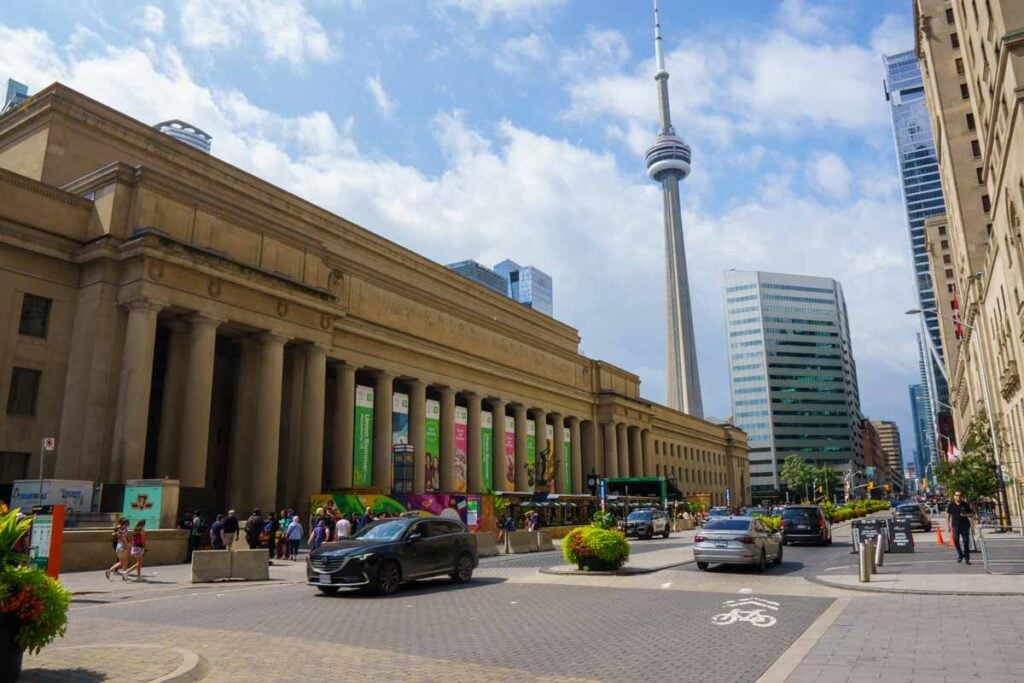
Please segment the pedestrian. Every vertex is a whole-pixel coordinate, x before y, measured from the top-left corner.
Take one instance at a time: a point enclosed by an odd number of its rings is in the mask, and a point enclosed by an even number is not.
[[[202,548],[204,534],[207,530],[205,522],[200,509],[196,509],[193,513],[191,521],[191,526],[189,538],[189,547],[188,556],[190,561],[193,552]]]
[[[233,549],[233,545],[239,538],[240,525],[234,509],[229,511],[227,517],[224,518],[224,525],[223,529],[225,546],[229,551]]]
[[[970,566],[971,522],[974,512],[969,503],[964,500],[961,492],[957,490],[954,494],[954,500],[948,504],[946,512],[947,530],[953,538],[958,555],[958,563],[963,562]]]
[[[311,531],[308,541],[311,551],[317,549],[327,541],[329,532],[327,519],[323,516],[321,516],[318,523]]]
[[[361,530],[374,521],[374,517],[372,511],[370,507],[366,507],[363,515],[359,518],[358,529]]]
[[[286,530],[286,537],[288,545],[285,559],[291,559],[297,561],[298,557],[299,548],[303,535],[303,528],[298,515],[294,515]]]
[[[258,549],[260,544],[260,538],[264,531],[264,524],[260,509],[256,507],[247,520],[246,525],[246,540],[250,549]]]
[[[105,576],[109,581],[111,578],[111,573],[115,571],[123,575],[128,566],[129,557],[131,546],[131,539],[129,529],[129,520],[126,518],[121,518],[115,527],[111,536],[112,546],[118,560],[105,571]]]
[[[276,545],[276,557],[279,559],[288,559],[287,551],[288,547],[286,536],[286,531],[291,521],[286,509],[281,509],[278,519],[278,531],[275,539]]]
[[[218,514],[214,522],[210,528],[210,532],[211,547],[215,550],[220,550],[225,549],[224,515]]]
[[[502,515],[498,523],[497,545],[505,545],[506,529],[508,515]]]
[[[127,575],[136,570],[136,581],[142,581],[142,567],[146,544],[145,520],[139,520],[136,524],[131,539],[131,543],[130,556],[135,560],[135,564],[126,570],[122,575],[122,579],[127,580]]]
[[[350,521],[343,515],[340,515],[335,525],[335,537],[338,542],[351,536],[351,529],[352,529]]]

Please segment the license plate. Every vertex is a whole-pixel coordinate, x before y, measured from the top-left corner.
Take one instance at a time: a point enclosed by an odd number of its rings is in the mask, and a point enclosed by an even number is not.
[[[797,529],[805,530],[809,528],[809,526],[807,525],[797,525]]]
[[[331,584],[331,576],[328,574],[320,574],[318,579],[320,584]]]
[[[727,548],[728,546],[728,542],[726,541],[716,541],[715,543],[715,547],[718,548]]]

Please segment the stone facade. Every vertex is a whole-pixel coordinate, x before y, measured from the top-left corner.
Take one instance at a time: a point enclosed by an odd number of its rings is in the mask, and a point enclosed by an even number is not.
[[[55,83],[0,119],[0,308],[7,323],[0,339],[0,395],[12,397],[0,419],[0,450],[13,471],[35,472],[39,437],[57,435],[58,455],[46,463],[47,476],[115,483],[142,477],[174,477],[217,509],[299,505],[310,493],[353,486],[354,403],[357,386],[374,388],[372,488],[391,489],[392,403],[396,391],[409,396],[409,443],[414,447],[413,491],[426,490],[425,409],[429,400],[440,404],[440,491],[483,490],[481,419],[484,412],[514,419],[514,490],[528,491],[527,422],[569,431],[571,477],[556,476],[555,492],[583,492],[585,472],[609,476],[668,475],[687,494],[708,493],[721,504],[729,487],[736,505],[750,500],[746,436],[729,425],[714,424],[639,398],[639,378],[609,364],[580,356],[578,331],[470,281],[390,241]],[[469,415],[465,477],[455,454],[455,412]],[[504,481],[505,433],[494,421],[494,481]]]
[[[934,119],[949,230],[954,275],[965,327],[954,365],[949,365],[950,394],[959,435],[977,414],[991,413],[1001,445],[999,456],[1014,480],[1007,487],[1007,496],[1013,517],[1020,519],[1020,485],[1024,470],[1021,456],[1024,445],[1024,393],[1020,389],[1019,365],[1024,358],[1024,280],[1021,275],[1024,244],[1020,216],[1024,206],[1024,4],[1014,0],[987,0],[983,3],[945,0],[915,0],[917,50],[925,75],[926,98]]]

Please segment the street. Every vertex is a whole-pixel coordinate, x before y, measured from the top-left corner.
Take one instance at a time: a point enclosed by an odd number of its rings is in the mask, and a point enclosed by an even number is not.
[[[831,548],[786,546],[783,564],[760,575],[754,568],[714,567],[702,573],[691,563],[633,576],[555,576],[537,571],[562,565],[559,552],[484,558],[470,585],[455,586],[445,579],[420,581],[387,598],[352,593],[327,598],[302,582],[301,565],[283,568],[290,579],[261,584],[188,585],[161,578],[174,570],[155,568],[146,586],[113,585],[109,592],[82,592],[74,602],[68,636],[35,658],[27,658],[25,681],[116,680],[96,675],[114,658],[121,681],[154,680],[175,667],[175,652],[194,653],[197,661],[186,680],[225,681],[349,680],[734,681],[783,680],[1019,680],[1024,654],[1011,645],[1024,622],[1021,597],[857,594],[823,584],[816,579],[850,565],[850,545],[839,529]],[[650,566],[652,560],[685,558],[693,539],[690,531],[665,540],[633,541],[633,564]],[[921,569],[958,571],[954,555],[929,555],[922,536]],[[894,572],[919,556],[889,556]],[[976,566],[958,569],[986,577]]]

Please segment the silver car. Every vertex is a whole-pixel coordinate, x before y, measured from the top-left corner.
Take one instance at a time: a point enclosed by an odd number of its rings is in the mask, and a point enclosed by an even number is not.
[[[760,571],[766,570],[769,559],[777,565],[782,563],[783,549],[779,533],[770,530],[761,520],[749,517],[732,516],[708,519],[704,527],[695,537],[694,554],[698,570],[706,570],[711,563],[757,565]]]

